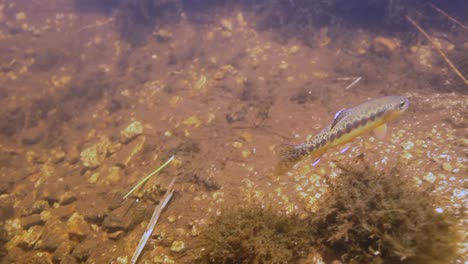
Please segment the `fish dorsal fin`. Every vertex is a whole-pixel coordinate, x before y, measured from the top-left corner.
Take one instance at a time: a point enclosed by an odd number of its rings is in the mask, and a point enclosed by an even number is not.
[[[349,109],[343,109],[339,111],[335,114],[334,120],[333,120],[331,125],[330,128],[331,129],[340,121],[350,113]]]
[[[382,125],[374,129],[373,131],[377,139],[378,138],[379,140],[383,140],[385,137],[387,130],[387,126],[386,124],[382,124]]]

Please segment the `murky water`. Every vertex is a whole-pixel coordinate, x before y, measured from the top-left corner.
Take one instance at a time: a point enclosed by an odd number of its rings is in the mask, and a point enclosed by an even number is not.
[[[323,195],[332,191],[329,179],[341,176],[340,164],[353,164],[361,156],[378,171],[388,171],[397,165],[401,175],[417,189],[431,193],[433,211],[453,215],[457,232],[457,254],[449,263],[462,263],[467,256],[466,231],[467,182],[468,28],[467,5],[462,1],[437,6],[421,1],[388,1],[388,5],[344,4],[322,1],[279,1],[232,4],[213,1],[65,1],[61,0],[23,1],[0,0],[0,257],[3,263],[129,263],[155,208],[166,193],[169,184],[175,176],[174,195],[162,213],[137,263],[202,263],[203,247],[199,246],[204,233],[225,210],[254,203],[306,221],[314,216]],[[301,144],[332,123],[336,112],[356,106],[368,100],[390,95],[400,95],[409,98],[409,109],[389,124],[386,136],[382,141],[369,132],[351,141],[346,152],[340,153],[341,147],[329,149],[314,167],[312,158],[305,158],[282,175],[273,175],[273,169],[279,160],[275,152],[278,144]],[[326,263],[340,260],[339,252],[329,252],[312,242],[304,247],[292,263]],[[137,183],[174,155],[172,162],[127,198],[123,198]],[[274,263],[263,260],[242,263]],[[447,263],[441,259],[429,263]],[[361,18],[370,13],[379,15]]]

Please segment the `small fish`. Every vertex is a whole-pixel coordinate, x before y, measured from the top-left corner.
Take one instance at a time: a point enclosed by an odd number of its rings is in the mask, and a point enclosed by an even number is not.
[[[354,139],[368,132],[373,130],[377,138],[381,139],[385,136],[387,128],[386,127],[387,122],[395,119],[408,109],[409,103],[408,98],[401,96],[389,96],[370,100],[352,108],[341,110],[336,113],[332,123],[320,132],[309,141],[301,144],[293,145],[283,144],[276,148],[277,153],[281,159],[275,170],[276,175],[282,174],[306,156],[312,157],[314,167],[319,162],[322,155],[329,149],[338,146],[343,146],[342,153],[348,149],[348,143]]]

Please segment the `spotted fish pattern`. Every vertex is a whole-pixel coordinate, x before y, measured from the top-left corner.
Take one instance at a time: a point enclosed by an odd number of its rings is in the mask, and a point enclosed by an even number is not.
[[[276,173],[282,173],[287,170],[303,158],[309,156],[314,160],[318,159],[329,149],[338,146],[344,145],[355,138],[372,130],[386,130],[386,123],[400,116],[409,107],[409,102],[407,98],[402,96],[388,96],[371,100],[352,108],[342,110],[337,113],[332,123],[307,142],[295,145],[281,145],[276,149],[281,159],[276,168]]]

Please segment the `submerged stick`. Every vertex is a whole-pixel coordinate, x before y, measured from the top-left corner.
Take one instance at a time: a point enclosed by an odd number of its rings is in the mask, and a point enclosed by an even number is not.
[[[352,82],[352,83],[345,88],[345,90],[348,90],[349,89],[362,79],[362,76],[361,76],[357,78]]]
[[[176,177],[174,177],[169,185],[165,195],[161,201],[156,207],[144,233],[140,240],[140,241],[132,257],[131,262],[133,264],[135,264],[138,258],[146,244],[153,231],[156,224],[162,211],[165,207],[172,197],[174,192],[173,188],[174,182],[175,184]]]
[[[466,30],[468,30],[468,27],[463,24],[454,18],[449,15],[445,12],[431,3],[430,6],[437,11],[448,18],[450,20],[461,27]]]
[[[468,85],[468,81],[463,75],[450,60],[445,54],[442,50],[422,28],[413,20],[408,16],[406,16],[407,20],[421,33],[424,35],[431,44],[439,53],[443,58],[445,61],[452,69],[463,81],[466,85]]]
[[[174,158],[174,156],[171,156],[166,162],[154,171],[148,175],[143,179],[128,192],[123,198],[124,199],[125,199],[131,194],[140,186],[143,184],[153,176],[158,173],[170,163]]]

